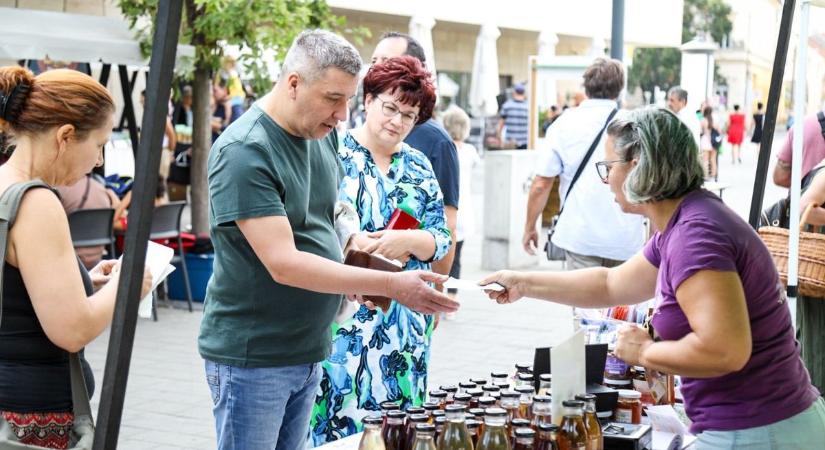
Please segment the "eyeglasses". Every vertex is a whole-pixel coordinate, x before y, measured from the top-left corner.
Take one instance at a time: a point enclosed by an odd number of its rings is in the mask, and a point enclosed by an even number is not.
[[[415,123],[418,119],[418,115],[414,113],[410,112],[401,112],[394,102],[385,100],[377,97],[382,103],[382,111],[385,116],[393,118],[397,115],[400,115],[402,124],[407,125],[411,125]]]
[[[611,169],[614,164],[622,163],[626,163],[629,161],[621,160],[606,160],[604,161],[600,161],[595,163],[596,168],[598,175],[603,183],[608,183],[608,179],[609,173]]]

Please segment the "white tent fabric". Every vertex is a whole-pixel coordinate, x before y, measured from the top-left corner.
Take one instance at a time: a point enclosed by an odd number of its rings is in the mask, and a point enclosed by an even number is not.
[[[13,8],[0,8],[0,29],[4,31],[0,44],[0,59],[50,59],[60,61],[87,62],[99,62],[117,65],[146,66],[149,60],[143,57],[133,32],[122,18],[84,15]],[[194,47],[181,45],[178,48],[178,56],[194,56]]]
[[[454,98],[458,96],[460,90],[460,86],[445,73],[439,73],[437,79],[438,90],[440,96]]]
[[[547,109],[551,106],[557,104],[557,93],[556,78],[548,76],[541,76],[537,78],[536,88],[537,92],[531,94],[536,96],[537,102],[540,109]],[[556,56],[556,47],[559,41],[558,35],[551,30],[544,30],[540,32],[538,40],[538,60],[550,60]]]
[[[497,95],[499,94],[499,79],[498,62],[496,41],[501,34],[498,28],[491,24],[483,24],[476,41],[469,99],[472,115],[479,117],[496,115],[498,111]]]
[[[435,75],[436,68],[432,35],[432,29],[435,25],[435,19],[430,16],[416,15],[411,18],[409,25],[409,35],[418,41],[424,51],[426,61],[424,66]]]

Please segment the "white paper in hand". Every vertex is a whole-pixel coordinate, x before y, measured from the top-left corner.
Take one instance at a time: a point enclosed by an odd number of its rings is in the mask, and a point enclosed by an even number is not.
[[[138,313],[139,317],[144,318],[150,318],[152,307],[152,296],[155,289],[168,275],[172,273],[175,269],[170,263],[174,255],[174,249],[149,241],[146,254],[145,265],[152,275],[152,290],[140,302]]]
[[[479,291],[484,290],[499,291],[503,291],[504,287],[497,283],[492,283],[482,286],[477,283],[479,282],[468,280],[458,279],[450,277],[447,282],[444,283],[444,287],[449,289],[464,290],[474,290]]]

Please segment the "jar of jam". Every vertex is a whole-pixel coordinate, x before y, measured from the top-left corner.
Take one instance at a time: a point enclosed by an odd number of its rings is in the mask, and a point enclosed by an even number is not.
[[[501,392],[500,405],[501,408],[507,411],[508,423],[514,419],[519,417],[518,411],[519,411],[520,402],[521,394],[514,391],[509,390]]]
[[[639,392],[632,390],[619,390],[618,393],[619,396],[617,405],[614,411],[614,421],[619,423],[640,424],[642,411],[641,396]]]
[[[496,400],[494,397],[488,396],[483,396],[478,399],[478,407],[481,408],[488,408],[495,407],[496,405]]]
[[[616,356],[612,348],[612,346],[607,355],[604,376],[604,383],[606,386],[618,389],[626,389],[630,387],[632,383],[631,377],[630,366],[625,362]]]
[[[472,399],[472,395],[465,393],[461,393],[459,392],[454,395],[453,405],[454,404],[462,405],[468,408],[470,407],[470,403]]]
[[[641,402],[643,407],[656,405],[656,403],[647,380],[645,367],[640,366],[633,366],[633,389],[641,393]]]
[[[460,382],[459,385],[459,392],[464,393],[465,393],[469,390],[474,389],[478,386],[475,383],[471,382]]]
[[[552,400],[550,396],[544,395],[536,395],[533,399],[533,424],[535,427],[543,423],[552,424]]]
[[[469,380],[476,385],[476,387],[480,388],[488,384],[488,380],[484,378],[473,378]]]

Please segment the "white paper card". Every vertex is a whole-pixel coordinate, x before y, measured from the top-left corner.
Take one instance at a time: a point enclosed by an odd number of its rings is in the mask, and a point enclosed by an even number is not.
[[[479,285],[477,281],[458,279],[450,277],[447,282],[444,283],[444,287],[450,289],[484,291],[482,290],[503,291],[504,287],[497,283],[492,283],[483,286]]]
[[[140,302],[138,313],[140,318],[150,318],[151,314],[152,296],[155,289],[168,275],[172,273],[175,269],[170,263],[174,255],[174,249],[149,241],[146,254],[145,265],[149,270],[152,276],[152,287],[149,293]],[[122,262],[122,255],[120,259]]]
[[[551,348],[551,371],[553,379],[552,414],[555,423],[559,424],[563,416],[562,401],[573,399],[577,395],[585,393],[586,385],[585,354],[585,335],[584,330],[580,330]]]

